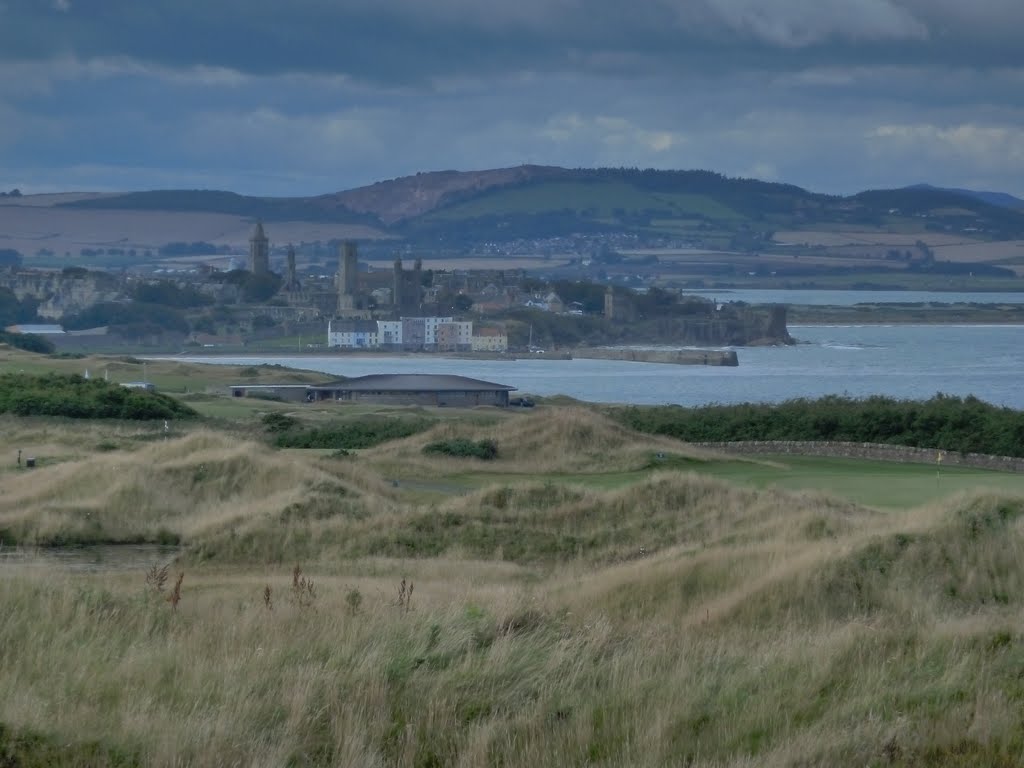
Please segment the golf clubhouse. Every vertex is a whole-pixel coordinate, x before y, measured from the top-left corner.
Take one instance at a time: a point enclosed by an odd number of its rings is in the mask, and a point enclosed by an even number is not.
[[[505,407],[509,405],[509,394],[516,387],[454,375],[406,374],[374,374],[315,385],[231,385],[232,397],[272,397],[299,402],[329,401],[403,405],[470,407],[483,405]]]

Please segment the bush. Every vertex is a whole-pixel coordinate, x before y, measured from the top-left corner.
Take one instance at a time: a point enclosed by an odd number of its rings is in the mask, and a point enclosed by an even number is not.
[[[282,448],[355,449],[368,448],[390,440],[401,439],[426,430],[434,424],[429,419],[395,419],[378,417],[353,420],[340,425],[301,430],[290,429],[279,434],[275,440],[275,446]]]
[[[47,374],[43,375],[15,374],[0,374],[0,413],[10,413],[21,416],[59,416],[73,418],[145,420],[193,418],[199,415],[186,405],[166,395],[143,390],[131,389],[99,379],[89,379],[76,375]]]
[[[424,454],[439,454],[462,458],[477,458],[483,460],[494,460],[498,454],[497,444],[492,440],[473,441],[465,438],[455,438],[431,443],[425,446],[423,450]]]
[[[262,423],[267,430],[274,433],[278,433],[287,431],[295,427],[298,423],[297,419],[291,416],[277,412],[264,415],[262,419]]]

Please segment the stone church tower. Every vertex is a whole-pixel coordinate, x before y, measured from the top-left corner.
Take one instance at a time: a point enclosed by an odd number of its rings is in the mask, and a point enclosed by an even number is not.
[[[344,316],[357,308],[358,276],[358,259],[356,243],[350,241],[346,241],[339,246],[339,257],[337,278],[338,294],[337,310],[338,316]]]
[[[297,277],[296,258],[295,248],[290,244],[287,251],[287,269],[285,282],[283,286],[283,290],[289,292],[297,292],[301,289],[301,285]]]
[[[249,262],[249,271],[257,275],[266,275],[269,271],[269,240],[266,236],[261,221],[258,221],[250,239]]]

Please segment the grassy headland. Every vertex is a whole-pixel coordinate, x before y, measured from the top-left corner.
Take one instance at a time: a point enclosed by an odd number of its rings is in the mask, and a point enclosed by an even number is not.
[[[1012,766],[1024,757],[1024,638],[1019,619],[1024,603],[1024,476],[966,471],[927,504],[907,493],[892,504],[850,501],[845,492],[868,483],[879,501],[906,479],[934,482],[934,467],[894,466],[888,475],[876,465],[807,458],[749,462],[698,451],[670,437],[644,434],[586,408],[541,405],[531,413],[381,409],[374,419],[437,420],[413,434],[349,452],[272,447],[279,430],[366,424],[367,414],[252,400],[229,419],[177,422],[168,437],[142,423],[2,416],[4,435],[41,456],[37,469],[0,468],[0,535],[6,547],[94,541],[177,541],[181,552],[165,572],[67,572],[44,557],[19,565],[0,563],[0,765],[32,765],[787,766],[797,765]],[[483,458],[430,452],[429,445],[493,444],[497,454]],[[206,391],[199,366],[191,375],[190,395]],[[803,474],[790,491],[774,487],[796,470]],[[999,495],[985,489],[993,476],[1005,483]]]

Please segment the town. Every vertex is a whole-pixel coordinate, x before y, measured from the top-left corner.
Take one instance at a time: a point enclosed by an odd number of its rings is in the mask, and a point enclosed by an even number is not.
[[[647,343],[707,346],[731,346],[789,342],[784,307],[759,308],[723,303],[657,285],[544,278],[523,269],[428,269],[418,257],[407,267],[399,255],[387,269],[361,261],[357,242],[347,240],[335,242],[336,272],[324,274],[320,263],[299,266],[295,247],[288,245],[275,265],[265,224],[256,220],[248,244],[248,259],[243,268],[201,252],[188,260],[188,268],[172,273],[115,272],[75,267],[51,271],[25,268],[16,262],[0,270],[0,321],[8,331],[39,335],[60,352],[162,351],[367,350],[480,354],[537,353],[582,346]]]

